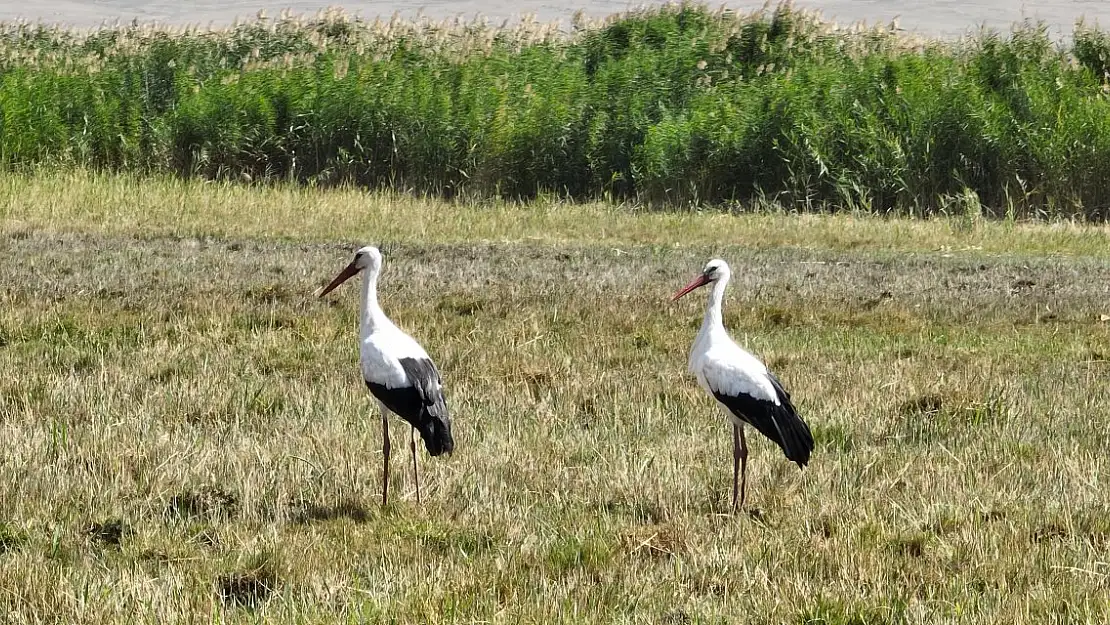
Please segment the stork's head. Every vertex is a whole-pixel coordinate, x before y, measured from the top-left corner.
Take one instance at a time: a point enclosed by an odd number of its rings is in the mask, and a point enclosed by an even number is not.
[[[371,246],[366,246],[357,250],[351,263],[358,271],[365,270],[375,271],[381,268],[382,260],[382,255],[378,248]]]
[[[727,263],[721,259],[712,259],[706,263],[701,273],[682,289],[673,295],[672,301],[677,300],[692,291],[702,286],[722,280],[727,280],[730,276],[730,269]]]
[[[375,274],[380,269],[382,262],[382,255],[376,247],[366,246],[357,250],[352,261],[318,294],[320,298],[333,290],[341,284],[361,271],[368,270]]]

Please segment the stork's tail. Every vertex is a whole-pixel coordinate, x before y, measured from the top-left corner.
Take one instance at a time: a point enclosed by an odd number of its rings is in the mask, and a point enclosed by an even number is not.
[[[782,439],[777,440],[787,459],[796,463],[802,468],[807,465],[814,447],[814,441],[811,433],[806,423],[791,409],[778,409],[775,415],[775,421]]]
[[[432,456],[438,456],[444,453],[453,453],[454,445],[450,420],[446,415],[440,416],[425,412],[424,417],[416,426],[421,435],[428,453]]]
[[[768,377],[772,383],[778,395],[780,403],[773,411],[773,417],[776,429],[781,436],[771,438],[779,444],[788,460],[795,462],[801,469],[807,465],[814,447],[814,441],[808,425],[802,419],[793,405],[789,394],[773,374],[768,373]]]

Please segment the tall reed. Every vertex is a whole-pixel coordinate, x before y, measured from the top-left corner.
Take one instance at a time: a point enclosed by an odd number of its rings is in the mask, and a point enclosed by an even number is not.
[[[334,11],[307,18],[261,19],[222,30],[168,29],[133,24],[85,32],[20,23],[0,25],[0,167],[71,166],[259,181],[290,180],[320,184],[347,183],[453,196],[527,198],[547,193],[577,199],[613,198],[662,205],[740,206],[767,199],[797,210],[857,210],[925,214],[958,206],[971,196],[985,215],[1106,217],[1110,166],[1110,34],[1080,24],[1067,48],[1052,42],[1041,25],[1022,24],[1007,35],[984,31],[957,41],[926,40],[884,26],[840,28],[787,4],[747,15],[686,4],[622,14],[594,24],[578,19],[570,32],[527,20],[513,27],[458,21],[365,21]]]

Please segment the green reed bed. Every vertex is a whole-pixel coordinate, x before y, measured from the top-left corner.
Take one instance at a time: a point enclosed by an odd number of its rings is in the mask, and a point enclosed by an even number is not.
[[[237,179],[348,183],[448,196],[526,198],[548,193],[575,199],[635,200],[655,205],[735,205],[769,201],[796,209],[1074,216],[1104,219],[1110,195],[1110,34],[1079,25],[1067,45],[1052,42],[1043,27],[1023,25],[1006,34],[976,33],[958,41],[926,41],[889,28],[841,28],[787,5],[747,15],[683,5],[625,14],[595,24],[578,20],[570,31],[532,22],[501,28],[478,22],[365,21],[335,12],[304,18],[261,19],[222,30],[121,26],[83,32],[25,24],[0,25],[0,162],[4,167],[73,166]]]

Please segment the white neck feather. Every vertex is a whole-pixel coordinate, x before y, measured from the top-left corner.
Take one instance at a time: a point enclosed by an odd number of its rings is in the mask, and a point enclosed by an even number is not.
[[[360,333],[362,337],[370,336],[378,329],[389,323],[378,302],[377,291],[377,282],[379,270],[375,269],[368,269],[363,279],[360,307]]]
[[[722,305],[724,293],[729,281],[730,277],[727,273],[715,282],[707,302],[703,323],[699,332],[699,336],[706,334],[718,329],[724,331],[722,312]]]

